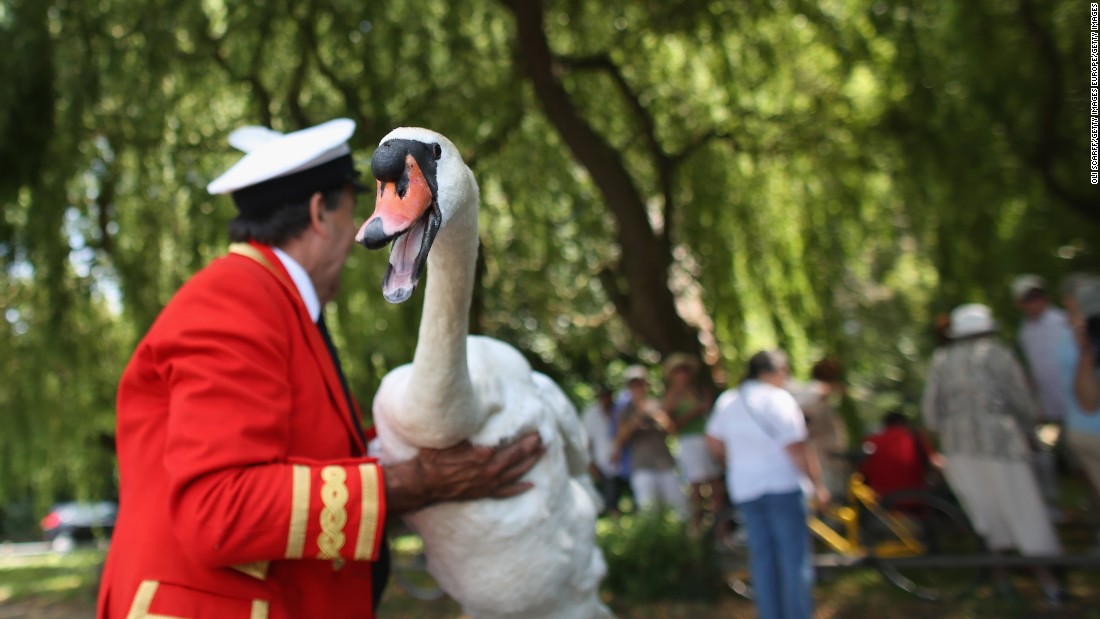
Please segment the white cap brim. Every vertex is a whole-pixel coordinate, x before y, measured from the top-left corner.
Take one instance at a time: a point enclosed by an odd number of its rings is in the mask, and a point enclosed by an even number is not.
[[[210,194],[232,193],[257,184],[314,167],[351,153],[348,142],[355,130],[356,124],[352,119],[340,118],[313,127],[283,135],[262,127],[247,127],[234,133],[230,140],[232,145],[247,152],[239,161],[223,174],[207,185],[207,189]]]

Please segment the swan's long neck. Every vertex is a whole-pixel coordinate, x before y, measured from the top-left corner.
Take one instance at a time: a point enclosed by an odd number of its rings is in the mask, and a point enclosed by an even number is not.
[[[430,426],[429,434],[436,438],[430,442],[445,446],[472,434],[481,423],[467,362],[467,340],[469,312],[474,282],[478,244],[478,193],[475,186],[464,204],[460,205],[437,237],[429,255],[426,290],[408,398],[417,415],[425,414],[425,425]]]

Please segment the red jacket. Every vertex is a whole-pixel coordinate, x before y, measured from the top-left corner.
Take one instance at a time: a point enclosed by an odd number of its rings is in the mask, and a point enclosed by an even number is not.
[[[168,617],[234,619],[333,617],[371,617],[371,561],[377,558],[383,533],[385,505],[382,469],[364,454],[340,381],[323,339],[280,261],[266,246],[236,244],[229,255],[213,262],[179,290],[138,346],[121,379],[117,401],[117,444],[121,486],[119,518],[102,580],[98,618]]]

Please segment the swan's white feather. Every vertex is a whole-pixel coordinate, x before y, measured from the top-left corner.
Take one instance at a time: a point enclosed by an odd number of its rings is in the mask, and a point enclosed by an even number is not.
[[[573,406],[552,380],[533,371],[521,354],[508,344],[486,337],[468,336],[467,345],[470,374],[479,398],[485,395],[496,410],[470,440],[476,445],[494,445],[532,429],[538,429],[547,452],[524,479],[533,483],[534,489],[510,499],[441,504],[406,516],[406,521],[424,538],[430,570],[447,593],[462,603],[465,613],[478,618],[537,617],[571,619],[609,616],[596,595],[607,566],[596,544],[594,525],[599,501],[588,477],[584,432]],[[375,398],[374,413],[384,461],[402,461],[416,454],[415,436],[399,436],[390,422],[402,409],[412,365],[405,365],[387,374]],[[439,414],[467,414],[450,409]]]
[[[438,203],[443,221],[429,265],[429,282],[415,360],[386,374],[372,405],[384,462],[399,462],[413,457],[421,446],[445,447],[465,438],[477,445],[497,445],[531,430],[539,431],[546,453],[524,479],[533,483],[533,489],[508,499],[442,503],[405,516],[405,520],[424,538],[429,570],[448,594],[461,603],[466,614],[479,619],[603,619],[612,616],[599,599],[598,588],[607,567],[594,535],[599,500],[588,475],[586,438],[574,406],[550,378],[533,371],[521,353],[504,342],[480,336],[465,336],[477,243],[478,187],[454,145],[445,137],[424,128],[397,128],[381,140],[397,138],[439,144],[443,151],[438,163]],[[465,338],[465,363],[468,374],[462,370],[461,338]]]

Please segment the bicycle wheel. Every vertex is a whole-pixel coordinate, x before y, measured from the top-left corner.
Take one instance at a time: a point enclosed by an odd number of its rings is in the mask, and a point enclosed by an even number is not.
[[[752,599],[752,589],[749,574],[749,553],[746,529],[740,520],[735,508],[728,505],[716,515],[707,530],[705,541],[711,544],[714,549],[727,586],[736,594],[747,599]]]
[[[981,567],[952,562],[952,557],[970,557],[987,553],[984,542],[974,530],[965,514],[953,504],[931,493],[920,491],[902,491],[885,496],[877,506],[868,510],[865,531],[867,535],[869,553],[877,568],[891,583],[919,598],[932,601],[955,601],[971,593],[985,578],[987,569]]]
[[[390,530],[391,550],[391,576],[395,584],[412,597],[420,600],[429,601],[442,598],[446,594],[427,570],[427,561],[422,538],[403,523],[395,523]]]

